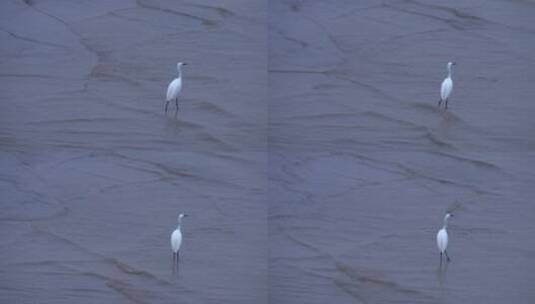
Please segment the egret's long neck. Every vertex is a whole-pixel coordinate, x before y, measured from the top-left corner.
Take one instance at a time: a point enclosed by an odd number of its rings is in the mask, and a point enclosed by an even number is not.
[[[446,218],[444,218],[444,222],[443,229],[446,229],[448,224],[448,219]]]
[[[448,66],[448,78],[451,78],[452,74],[452,67],[450,66]]]
[[[177,68],[178,72],[178,77],[176,78],[181,78],[182,72],[181,71],[181,67],[179,67]]]

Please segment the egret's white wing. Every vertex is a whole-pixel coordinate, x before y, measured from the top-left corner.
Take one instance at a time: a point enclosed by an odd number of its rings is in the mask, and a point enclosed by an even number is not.
[[[437,245],[440,251],[440,252],[444,252],[446,250],[448,243],[448,238],[447,231],[444,229],[440,229],[438,233],[437,234]]]
[[[451,78],[447,77],[449,78],[444,79],[441,86],[441,98],[442,100],[446,100],[449,96],[451,93],[453,84]]]
[[[166,100],[168,101],[173,100],[177,97],[179,92],[180,92],[182,86],[182,82],[181,78],[175,78],[169,85],[167,91],[167,96]]]
[[[181,231],[177,229],[177,230],[174,231],[171,236],[171,245],[173,252],[177,252],[180,248],[182,240],[182,235]]]

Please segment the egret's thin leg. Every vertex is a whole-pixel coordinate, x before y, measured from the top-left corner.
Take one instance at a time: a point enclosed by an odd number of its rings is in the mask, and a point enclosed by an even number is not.
[[[179,266],[179,257],[180,255],[178,250],[176,254],[177,254],[177,259],[176,268],[178,272]]]
[[[447,261],[448,262],[452,261],[451,260],[447,253],[446,249],[444,252],[444,253],[446,257]]]
[[[165,108],[165,113],[167,113],[169,102],[170,101],[166,101]]]
[[[439,99],[438,103],[438,107],[440,107],[442,100],[443,99]]]
[[[172,268],[173,272],[175,271],[176,265],[175,267],[176,263],[176,254],[175,252],[171,253],[173,254],[173,264]]]
[[[440,252],[440,265],[442,265],[442,258],[443,254],[444,253]]]
[[[446,99],[445,104],[445,109],[448,109],[448,100],[450,99]]]
[[[176,106],[176,110],[177,112],[179,108],[178,103],[178,98],[175,99]]]

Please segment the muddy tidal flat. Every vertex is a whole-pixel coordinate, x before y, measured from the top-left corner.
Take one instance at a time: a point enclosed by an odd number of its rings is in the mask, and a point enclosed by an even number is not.
[[[535,2],[518,0],[440,1],[406,0],[366,1],[216,1],[128,0],[104,1],[7,0],[0,3],[0,303],[486,303],[535,303],[535,135]],[[182,223],[183,242],[178,273],[173,272],[169,239],[181,212],[189,214]],[[448,226],[450,262],[441,264],[435,237],[446,211],[455,213]],[[185,62],[178,112],[173,101],[164,114],[167,85],[177,74],[177,61]],[[454,87],[447,110],[437,106],[448,60],[456,62],[452,76]]]

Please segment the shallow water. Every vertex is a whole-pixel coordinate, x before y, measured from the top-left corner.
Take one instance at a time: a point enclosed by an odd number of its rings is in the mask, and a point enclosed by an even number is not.
[[[275,303],[532,303],[535,298],[531,282],[535,279],[534,244],[529,237],[535,232],[534,217],[535,143],[534,97],[535,63],[532,56],[535,50],[535,5],[526,1],[356,1],[271,1],[270,6],[270,131],[270,193],[269,223],[270,231],[270,300]],[[445,211],[452,209],[456,214],[449,224],[451,263],[441,269],[435,239]],[[440,83],[446,75],[446,62],[457,61],[453,74],[454,89],[447,112],[437,108]]]
[[[38,299],[41,303],[223,303],[249,303],[265,301],[267,296],[266,147],[266,62],[266,6],[261,3],[246,4],[209,2],[103,1],[3,1],[1,11],[2,78],[1,142],[2,178],[0,182],[2,196],[0,270],[0,303],[28,303]],[[175,118],[173,106],[167,116],[163,114],[166,85],[175,76],[177,60],[188,62],[180,113]],[[178,278],[171,273],[172,258],[168,240],[181,211],[190,214],[183,225],[184,249]]]
[[[0,214],[0,302],[103,303],[531,303],[535,298],[532,283],[535,279],[534,215],[535,113],[534,99],[535,5],[528,1],[211,1],[32,1],[2,1],[0,24],[0,147],[2,208]],[[163,113],[165,90],[179,60],[188,62],[179,114]],[[183,224],[184,246],[178,277],[172,273],[169,237],[180,211],[190,214]],[[456,213],[449,226],[451,263],[440,267],[434,238],[446,209]],[[449,60],[455,60],[454,89],[448,112],[437,108],[439,86]]]

